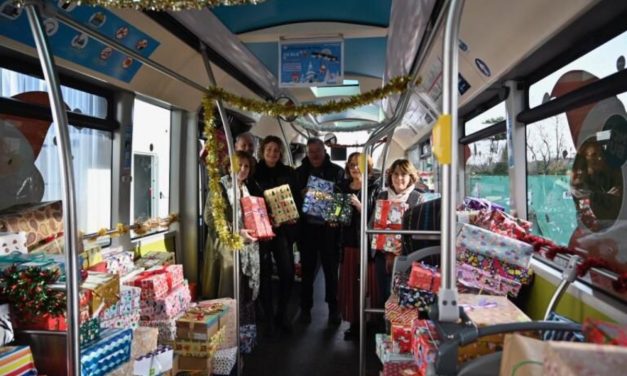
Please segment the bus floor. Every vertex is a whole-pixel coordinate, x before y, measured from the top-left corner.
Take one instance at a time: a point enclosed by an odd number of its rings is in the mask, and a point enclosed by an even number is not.
[[[296,283],[290,304],[290,311],[293,317],[293,327],[291,333],[281,333],[268,338],[263,336],[262,323],[258,323],[258,335],[257,344],[251,354],[244,355],[243,368],[243,376],[315,376],[319,375],[352,376],[359,375],[359,340],[344,340],[344,332],[350,324],[344,322],[339,326],[331,326],[327,324],[328,312],[327,305],[324,300],[324,280],[323,273],[319,269],[314,286],[314,306],[311,312],[312,321],[308,326],[299,322],[299,309],[300,283]],[[378,375],[381,365],[375,353],[375,325],[367,325],[366,340],[366,368],[368,376]]]

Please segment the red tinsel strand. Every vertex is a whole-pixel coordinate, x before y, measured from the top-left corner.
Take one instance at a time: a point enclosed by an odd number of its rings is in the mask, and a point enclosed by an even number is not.
[[[594,257],[587,257],[582,263],[577,266],[577,273],[579,277],[584,276],[588,272],[590,268],[595,267],[599,267],[609,269],[609,265],[608,262],[600,258]]]
[[[622,293],[627,291],[627,272],[624,272],[618,276],[617,280],[613,282],[613,288],[618,292]]]

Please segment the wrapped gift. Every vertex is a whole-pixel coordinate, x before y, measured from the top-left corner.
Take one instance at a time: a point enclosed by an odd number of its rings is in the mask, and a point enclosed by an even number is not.
[[[353,210],[353,206],[349,194],[333,193],[331,202],[324,208],[324,210],[322,214],[323,218],[326,222],[334,222],[339,223],[345,225],[350,225],[352,218]]]
[[[89,346],[81,349],[81,374],[84,376],[103,376],[114,370],[121,365],[129,361],[131,353],[131,348],[133,333],[130,329],[107,329],[101,332],[101,338]]]
[[[428,320],[421,320],[415,319],[412,325],[413,338],[412,345],[412,352],[414,356],[415,363],[419,370],[421,375],[434,374],[434,365],[437,355],[439,344],[439,339],[436,330],[432,321]]]
[[[543,375],[552,376],[598,375],[617,375],[624,374],[627,367],[627,348],[618,346],[567,342],[551,341],[547,342],[543,368]]]
[[[243,354],[250,354],[256,344],[257,329],[255,324],[250,324],[248,325],[244,325],[240,326],[240,352]]]
[[[57,237],[63,230],[63,224],[62,205],[61,201],[46,202],[31,204],[23,204],[10,207],[0,212],[0,232],[18,232],[22,231],[27,233],[26,247],[31,251],[39,246],[48,239]],[[63,253],[63,244],[60,242],[52,241],[47,249],[48,253],[54,253],[59,254]]]
[[[147,271],[140,274],[130,281],[128,283],[134,286],[141,288],[141,300],[155,300],[163,298],[168,295],[169,290],[167,274],[165,272],[161,273],[154,273]]]
[[[504,207],[498,204],[482,198],[469,197],[465,197],[463,202],[461,206],[463,210],[479,210],[500,211],[505,211]]]
[[[183,356],[177,356],[177,367],[179,371],[202,371],[201,375],[205,376],[206,375],[208,376],[212,375],[212,358],[206,358]],[[192,375],[197,375],[197,372]]]
[[[506,334],[504,340],[503,353],[500,368],[500,375],[533,376],[542,376],[544,354],[546,350],[546,342],[516,334]]]
[[[9,346],[7,347],[0,347],[0,375],[7,376],[35,376],[38,374],[34,362],[30,347],[26,346]]]
[[[124,275],[131,272],[135,267],[133,260],[134,255],[133,252],[122,251],[115,253],[110,253],[106,255],[103,255],[107,270],[108,273]]]
[[[102,309],[105,309],[113,305],[118,302],[120,295],[120,282],[119,275],[105,273],[89,272],[87,278],[83,283],[81,287],[90,290],[92,295],[91,302],[91,307],[92,313],[100,310],[102,305]]]
[[[531,269],[522,267],[517,265],[504,262],[494,257],[487,256],[479,253],[467,250],[460,250],[458,247],[457,252],[457,259],[459,263],[467,264],[476,268],[487,271],[492,275],[497,275],[503,278],[519,282],[525,285],[530,283],[533,275]]]
[[[206,301],[198,302],[197,306],[201,308],[207,306],[211,306],[215,304],[221,304],[224,308],[224,316],[220,317],[220,327],[225,329],[224,338],[218,348],[218,350],[237,346],[236,322],[235,318],[237,301],[231,298],[222,298]]]
[[[134,266],[148,269],[153,267],[158,266],[173,264],[175,260],[174,252],[160,251],[149,251],[136,261]]]
[[[110,320],[120,316],[128,315],[139,312],[140,306],[140,300],[141,288],[133,286],[123,285],[120,288],[120,296],[119,301],[110,307],[101,311],[100,316],[101,320]]]
[[[107,320],[100,321],[100,326],[103,328],[117,328],[124,329],[128,328],[131,329],[135,329],[139,327],[140,316],[140,312],[138,311],[133,313],[116,316]]]
[[[214,355],[212,362],[212,371],[214,375],[230,375],[232,370],[236,363],[237,357],[237,347],[229,348],[217,351]]]
[[[317,177],[312,175],[309,175],[307,186],[307,191],[305,195],[302,209],[304,214],[306,214],[309,219],[313,219],[315,221],[323,222],[324,218],[323,214],[331,203],[333,198],[334,183]]]
[[[27,234],[21,231],[19,232],[0,232],[0,255],[8,255],[15,252],[25,254],[29,252],[26,246],[27,238]]]
[[[158,329],[158,344],[169,345],[173,344],[176,337],[176,321],[184,313],[182,313],[170,319],[160,320],[144,321],[140,321],[140,327],[153,327]]]
[[[493,232],[516,239],[521,239],[531,230],[532,224],[528,221],[516,218],[502,211],[492,211],[488,220],[478,225]]]
[[[375,229],[384,229],[393,230],[402,228],[402,218],[404,213],[408,207],[406,203],[387,200],[377,200],[375,208],[374,222],[373,225]],[[373,237],[371,245],[373,249],[392,253],[396,254],[400,254],[402,247],[402,237],[399,235],[390,235],[378,234]]]
[[[500,296],[489,296],[466,294],[460,294],[458,300],[460,305],[474,324],[479,327],[497,324],[520,322],[527,322],[531,320],[527,316],[510,301],[506,297]],[[503,341],[503,334],[498,334],[479,338],[479,339],[473,343],[460,348],[458,354],[459,360],[464,362],[502,349]]]
[[[470,251],[494,258],[525,268],[529,268],[530,259],[533,252],[533,247],[526,243],[468,224],[463,224],[457,238],[456,242],[457,252]]]
[[[283,223],[295,220],[299,218],[298,210],[294,201],[289,185],[286,184],[269,190],[264,191],[264,197],[270,209],[273,220],[275,224],[279,225]]]
[[[413,361],[411,362],[386,363],[383,366],[383,376],[420,376],[422,375],[419,371],[417,366],[416,366]]]
[[[430,291],[438,293],[441,281],[440,273],[434,268],[428,266],[423,263],[413,262],[411,271],[409,276],[408,283],[409,286],[412,287]]]
[[[418,312],[427,312],[430,306],[435,302],[436,296],[433,292],[427,290],[417,289],[401,283],[397,288],[398,300],[398,306],[405,308],[414,308],[418,310]]]
[[[495,295],[516,297],[520,291],[521,285],[519,282],[501,277],[500,275],[493,276],[487,271],[479,269],[467,264],[457,264],[457,277],[458,283],[460,283],[467,287],[472,288],[490,295]]]
[[[173,368],[173,358],[174,354],[172,348],[168,346],[160,346],[156,349],[135,359],[133,370],[133,375],[144,376],[150,376],[163,374]]]
[[[132,351],[131,357],[134,359],[157,349],[158,345],[158,339],[159,331],[157,328],[147,327],[141,326],[136,329],[133,334]]]
[[[396,324],[406,326],[410,326],[414,319],[418,318],[418,310],[415,308],[405,308],[400,306],[398,302],[398,297],[394,295],[391,295],[386,302],[384,306],[385,314],[385,318],[393,324]]]
[[[206,305],[190,308],[176,321],[177,331],[177,338],[182,339],[186,339],[202,341],[208,341],[220,328],[224,326],[224,322],[221,323],[221,318],[225,316],[229,308],[220,303],[216,303],[211,305]]]
[[[413,337],[412,330],[412,326],[407,326],[395,324],[391,324],[391,339],[393,343],[394,348],[398,348],[398,353],[407,353],[411,351],[412,337]]]
[[[97,318],[92,318],[86,321],[80,325],[79,332],[79,337],[81,346],[86,345],[96,340],[100,337],[101,327],[99,318],[95,317]]]
[[[14,337],[14,333],[10,317],[9,304],[0,304],[0,346],[3,346],[13,341]]]
[[[376,352],[378,357],[383,364],[389,363],[404,362],[413,362],[413,356],[409,353],[400,353],[394,349],[393,343],[390,336],[386,334],[377,333],[375,334]]]
[[[87,249],[81,254],[83,263],[82,266],[83,269],[88,269],[104,261],[102,255],[102,251],[100,247],[97,246]]]
[[[18,317],[12,316],[12,322],[14,327],[18,329],[29,330],[37,330],[60,331],[67,331],[67,323],[65,315],[61,315],[43,314],[44,315],[34,316],[29,315]]]
[[[186,310],[191,300],[189,289],[186,282],[184,284],[176,288],[165,297],[163,299],[151,300],[142,300],[140,303],[141,319],[149,321],[152,320],[163,320],[171,318]]]
[[[216,332],[208,341],[199,341],[176,338],[174,346],[174,353],[184,356],[207,358],[211,358],[218,349],[219,346],[223,343],[225,331],[224,327]]]
[[[265,201],[262,197],[248,196],[242,198],[241,202],[245,228],[251,231],[251,236],[260,239],[269,239],[275,236],[266,207]]]
[[[607,344],[627,347],[627,326],[593,319],[588,318],[584,322],[583,331],[587,341],[598,344]]]

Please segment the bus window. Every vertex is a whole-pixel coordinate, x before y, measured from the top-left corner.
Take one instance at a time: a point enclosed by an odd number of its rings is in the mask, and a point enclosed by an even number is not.
[[[467,136],[489,127],[501,121],[505,120],[506,112],[505,101],[499,103],[491,108],[467,121],[464,125],[464,135]]]
[[[170,145],[171,111],[167,109],[136,98],[134,105],[133,122],[133,176],[131,194],[131,219],[135,220],[166,217],[169,213],[170,179]]]
[[[507,162],[508,154],[506,144],[505,133],[499,133],[489,137],[469,144],[464,146],[465,162],[465,192],[466,196],[479,197],[484,198],[504,206],[506,210],[510,210],[510,197],[509,180]]]
[[[627,243],[623,236],[627,220],[627,208],[624,191],[627,174],[627,91],[617,95],[601,98],[596,102],[569,109],[564,113],[527,125],[527,187],[531,197],[528,203],[529,217],[533,222],[535,232],[570,248],[584,251],[590,256],[603,258],[615,272],[627,272]],[[620,55],[627,40],[626,32],[600,47],[532,85],[529,91],[529,103],[535,105],[584,87],[625,68],[623,59]]]
[[[94,232],[102,228],[111,228],[111,182],[113,133],[106,131],[77,127],[69,125],[69,134],[72,153],[76,195],[78,229],[86,233]],[[43,201],[61,200],[63,196],[58,155],[55,126],[48,121],[29,118],[28,112],[20,116],[0,114],[0,119],[5,119],[3,125],[18,128],[25,136],[33,150],[35,166],[43,181]],[[6,69],[0,67],[2,97],[15,97],[25,103],[47,103],[46,85],[43,80],[24,74]],[[107,111],[107,102],[105,98],[75,89],[62,86],[62,93],[64,101],[68,107],[85,115],[104,118]]]

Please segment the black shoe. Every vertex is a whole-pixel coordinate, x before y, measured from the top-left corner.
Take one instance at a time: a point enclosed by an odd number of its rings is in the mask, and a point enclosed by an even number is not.
[[[306,310],[302,309],[300,314],[299,321],[303,324],[309,325],[312,321],[311,313],[310,310]]]
[[[328,320],[328,324],[333,326],[337,326],[341,324],[342,320],[341,316],[337,310],[330,310]]]

